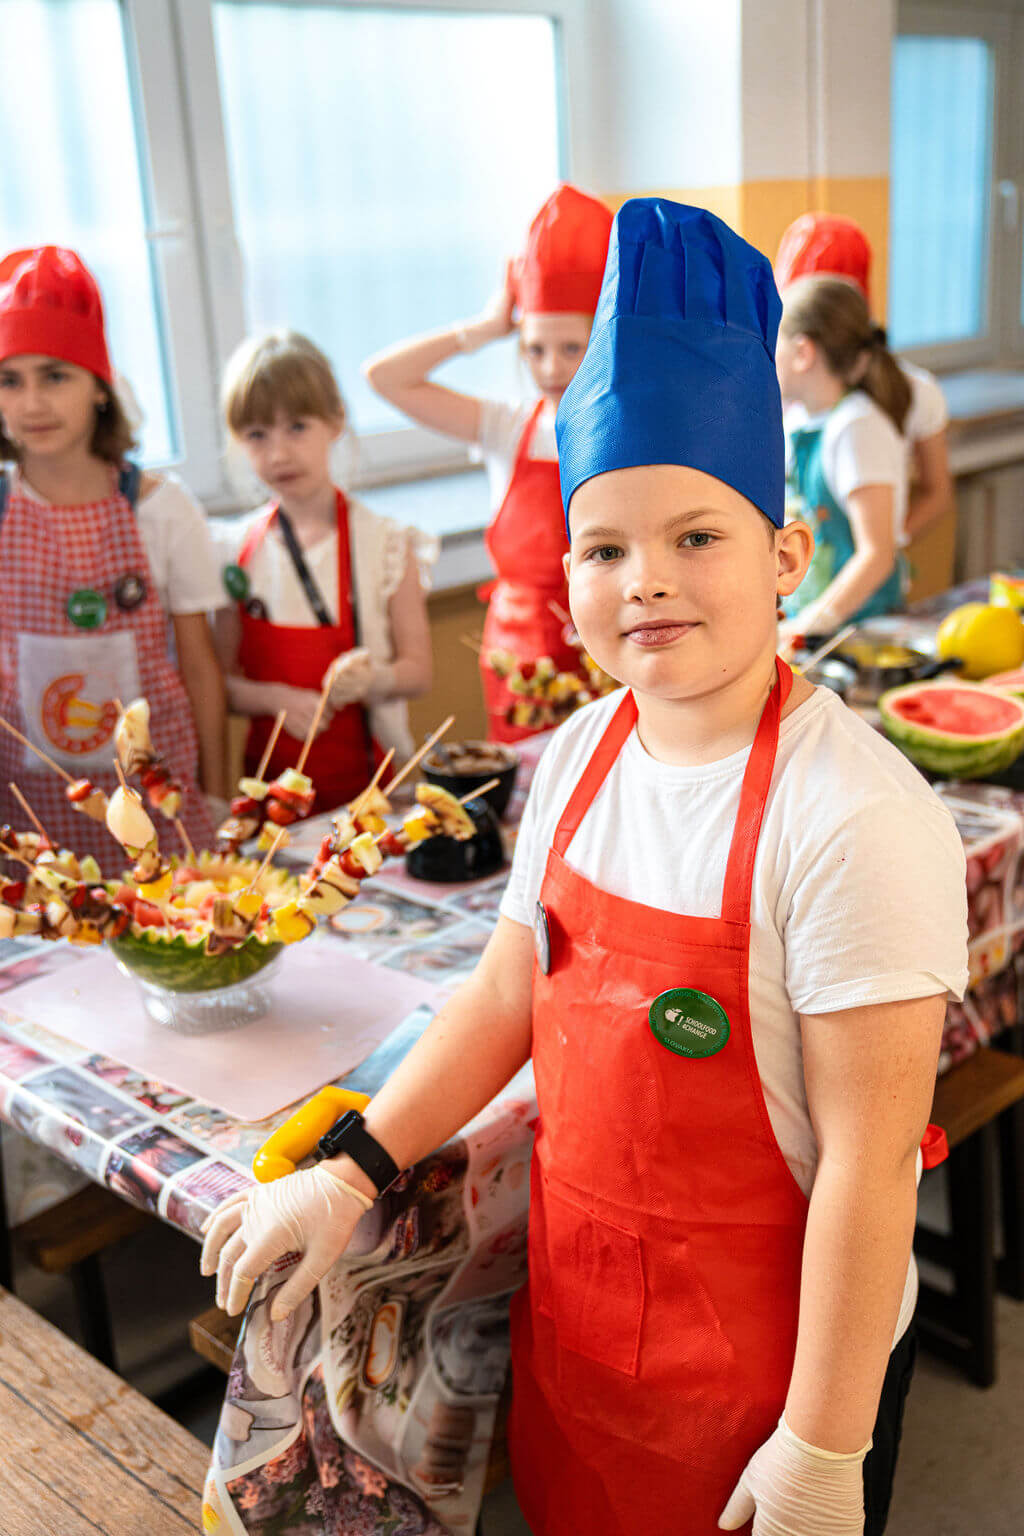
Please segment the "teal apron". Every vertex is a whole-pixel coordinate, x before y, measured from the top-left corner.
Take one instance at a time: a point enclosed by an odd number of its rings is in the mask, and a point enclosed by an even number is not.
[[[798,517],[807,522],[815,536],[815,550],[809,567],[797,591],[782,600],[787,617],[793,616],[819,597],[854,553],[855,546],[852,529],[846,514],[833,495],[825,477],[822,460],[823,437],[828,417],[812,425],[792,428],[789,434],[789,461],[787,469],[786,507],[787,520]],[[897,556],[896,565],[884,582],[850,618],[857,621],[876,615],[901,609],[903,589],[901,557]]]

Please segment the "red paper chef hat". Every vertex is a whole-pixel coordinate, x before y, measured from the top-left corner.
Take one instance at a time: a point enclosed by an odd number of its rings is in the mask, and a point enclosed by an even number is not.
[[[13,252],[0,261],[0,360],[20,355],[35,354],[61,359],[86,369],[106,383],[112,385],[112,371],[105,338],[102,300],[94,278],[74,251],[53,245]]]
[[[531,223],[524,251],[514,265],[513,279],[519,312],[573,312],[594,314],[600,294],[612,223],[612,213],[600,202],[568,184],[561,184],[542,206]]]
[[[780,243],[775,263],[775,278],[780,292],[798,278],[819,274],[841,276],[853,281],[869,300],[868,283],[872,249],[864,230],[852,219],[825,213],[806,213],[794,221],[785,232]]]

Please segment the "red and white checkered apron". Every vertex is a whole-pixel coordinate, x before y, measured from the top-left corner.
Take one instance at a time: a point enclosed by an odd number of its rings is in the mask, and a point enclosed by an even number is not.
[[[0,528],[0,569],[3,573],[3,599],[0,603],[0,713],[76,777],[86,776],[109,793],[116,787],[113,735],[118,714],[112,699],[117,688],[136,684],[151,706],[151,738],[185,791],[182,819],[196,847],[212,846],[215,828],[196,779],[198,744],[187,692],[168,656],[168,621],[158,597],[134,510],[112,476],[111,496],[85,505],[53,506],[26,498],[15,479]],[[125,855],[104,826],[73,810],[66,798],[64,782],[8,734],[0,730],[0,820],[23,829],[27,819],[7,787],[15,780],[53,839],[81,855],[92,853],[109,876],[125,868]],[[78,629],[66,615],[70,594],[87,587],[101,593],[107,604],[105,621],[95,630]],[[114,596],[117,581],[129,574],[139,574],[147,585],[144,600],[130,612],[119,607]],[[153,817],[164,852],[181,852],[179,833],[157,814]],[[97,754],[112,766],[92,766]]]

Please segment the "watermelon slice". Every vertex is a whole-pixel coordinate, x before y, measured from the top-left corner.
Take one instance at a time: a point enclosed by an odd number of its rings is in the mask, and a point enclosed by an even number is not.
[[[962,779],[986,777],[1004,771],[1024,751],[1024,701],[989,687],[966,682],[952,683],[946,681],[912,684],[887,691],[877,702],[883,727],[890,739],[918,766],[939,776]]]
[[[267,966],[284,946],[271,936],[274,928],[263,918],[244,942],[218,955],[207,954],[208,915],[203,921],[203,905],[207,899],[211,907],[215,891],[228,892],[241,889],[255,876],[260,863],[237,855],[202,852],[198,858],[198,866],[186,866],[193,879],[174,882],[174,895],[184,903],[181,911],[172,905],[163,914],[160,908],[135,899],[133,923],[120,937],[107,941],[118,961],[142,981],[172,992],[207,992],[243,981]],[[260,876],[257,887],[271,909],[295,898],[301,887],[296,875],[270,865]],[[107,888],[112,892],[126,888],[110,881]],[[188,900],[190,893],[202,898],[195,906]],[[154,916],[162,925],[151,926]]]
[[[1024,667],[1012,671],[996,674],[985,679],[985,686],[1017,697],[1024,698]]]

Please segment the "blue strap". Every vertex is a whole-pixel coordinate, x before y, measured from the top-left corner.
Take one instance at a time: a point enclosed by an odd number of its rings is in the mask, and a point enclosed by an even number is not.
[[[142,474],[140,467],[133,462],[125,461],[120,470],[118,480],[118,490],[128,501],[134,512],[138,501]],[[0,508],[0,515],[2,515],[2,508]]]
[[[0,521],[2,521],[6,511],[9,492],[9,477],[6,472],[0,470]]]

